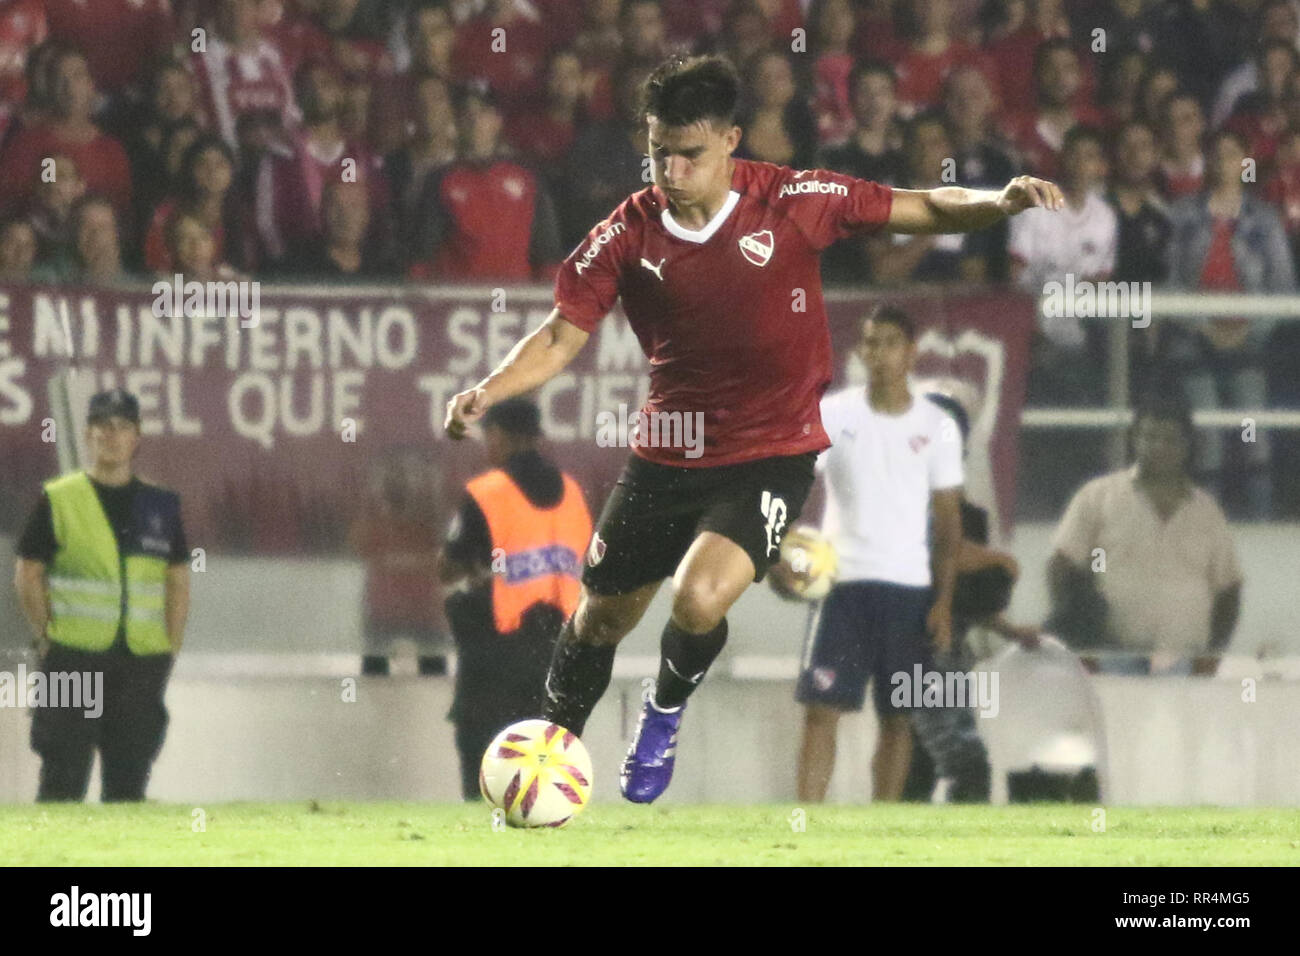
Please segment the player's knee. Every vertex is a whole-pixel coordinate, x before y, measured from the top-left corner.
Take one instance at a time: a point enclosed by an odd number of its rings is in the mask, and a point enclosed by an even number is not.
[[[574,618],[574,629],[579,642],[601,645],[617,644],[636,625],[635,617],[624,612],[616,603],[584,598],[580,603]]]
[[[805,708],[805,721],[808,726],[818,729],[836,728],[841,711],[834,708],[820,705],[810,705]]]
[[[724,590],[706,581],[691,581],[675,588],[671,615],[673,622],[686,631],[697,634],[704,634],[716,628],[725,616],[729,606]]]

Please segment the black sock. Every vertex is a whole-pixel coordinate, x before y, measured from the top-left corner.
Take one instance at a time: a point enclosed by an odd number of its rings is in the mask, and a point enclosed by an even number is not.
[[[610,683],[616,646],[579,643],[571,617],[562,628],[554,650],[546,683],[545,719],[561,726],[579,736],[583,733],[590,714]]]
[[[725,618],[712,631],[702,634],[692,634],[676,626],[670,619],[665,628],[661,640],[661,661],[654,702],[661,709],[671,709],[681,706],[696,688],[709,667],[725,645],[729,626]]]

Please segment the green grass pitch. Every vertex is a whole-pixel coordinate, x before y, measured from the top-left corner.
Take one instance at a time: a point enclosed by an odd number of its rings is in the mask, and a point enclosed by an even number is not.
[[[729,865],[1300,865],[1300,814],[1293,809],[1105,808],[1104,832],[1093,828],[1098,818],[1090,805],[979,806],[810,806],[801,815],[794,805],[640,807],[615,803],[594,804],[563,830],[497,830],[485,805],[303,802],[286,804],[214,804],[202,808],[201,823],[195,807],[177,804],[0,806],[0,863],[8,865],[84,866],[163,865]]]

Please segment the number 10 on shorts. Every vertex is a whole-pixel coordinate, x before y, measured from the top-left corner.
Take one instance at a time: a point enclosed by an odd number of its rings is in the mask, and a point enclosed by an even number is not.
[[[761,495],[760,510],[766,521],[765,529],[767,546],[766,554],[770,556],[775,548],[779,545],[782,530],[785,524],[787,515],[787,507],[783,499],[779,497],[774,497],[770,491],[764,490]]]

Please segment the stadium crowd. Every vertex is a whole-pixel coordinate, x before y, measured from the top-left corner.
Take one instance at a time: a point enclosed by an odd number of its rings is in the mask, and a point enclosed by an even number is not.
[[[718,51],[732,57],[747,82],[740,156],[800,167],[822,166],[902,187],[999,186],[1020,171],[1060,180],[1070,204],[1060,215],[1026,213],[1006,227],[965,236],[877,236],[843,241],[823,258],[827,283],[994,282],[1036,291],[1055,278],[1149,281],[1189,290],[1293,292],[1300,249],[1300,3],[1287,0],[336,0],[0,0],[0,281],[97,282],[169,275],[297,281],[549,281],[559,263],[619,201],[648,181],[644,125],[635,123],[637,86],[672,51]],[[1201,323],[1159,322],[1131,340],[1135,384],[1165,374],[1198,407],[1259,407],[1300,403],[1300,330],[1295,324],[1230,318]],[[1044,322],[1035,338],[1029,401],[1050,406],[1103,402],[1104,328],[1099,323]],[[1265,436],[1234,463],[1251,475],[1248,511],[1269,515],[1273,459]],[[1226,451],[1222,440],[1204,444],[1201,472],[1220,474]]]

